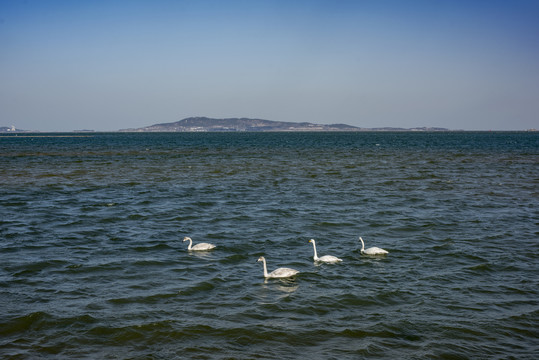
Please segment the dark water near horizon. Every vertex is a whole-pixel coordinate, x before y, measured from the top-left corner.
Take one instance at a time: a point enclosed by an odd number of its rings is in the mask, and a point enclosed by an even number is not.
[[[113,133],[0,136],[0,358],[11,359],[411,359],[537,359],[539,352],[539,133],[443,133]],[[269,270],[285,266],[301,271],[294,280],[264,280],[258,256],[266,256]],[[187,253],[183,236],[218,245],[213,252],[197,254]],[[317,241],[319,255],[331,254],[344,259],[341,264],[313,264],[311,238]],[[370,245],[389,250],[388,257],[371,258],[360,255],[359,235]]]

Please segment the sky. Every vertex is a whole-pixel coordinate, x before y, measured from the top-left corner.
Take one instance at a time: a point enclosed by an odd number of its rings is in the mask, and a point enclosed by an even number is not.
[[[539,0],[273,0],[191,0],[72,1],[68,0],[0,0],[0,126],[14,126],[18,129],[42,131],[68,131],[81,130],[112,131],[177,121],[194,115],[220,118],[241,117],[322,124],[343,123],[360,127],[439,127],[468,130],[524,130],[539,127]]]

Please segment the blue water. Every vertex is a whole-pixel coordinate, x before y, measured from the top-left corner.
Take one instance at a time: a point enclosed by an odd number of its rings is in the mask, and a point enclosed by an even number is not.
[[[366,133],[160,133],[20,134],[0,137],[0,357],[8,359],[303,359],[535,359],[539,353],[539,134],[483,132],[417,133],[370,132]],[[269,270],[289,266],[301,272],[293,280],[264,280],[259,256],[266,256]],[[217,245],[214,251],[196,254],[187,252],[183,237]],[[389,250],[388,256],[375,258],[360,255],[359,235],[370,245]],[[340,264],[313,264],[311,238],[316,239],[319,256],[329,254],[344,259]]]

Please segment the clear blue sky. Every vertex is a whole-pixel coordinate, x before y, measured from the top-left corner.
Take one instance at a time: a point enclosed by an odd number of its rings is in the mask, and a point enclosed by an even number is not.
[[[140,1],[0,0],[0,125],[40,131],[68,131],[80,129],[107,131],[176,121],[191,116],[264,118],[271,120],[322,123],[343,123],[364,127],[404,127],[431,126],[470,130],[520,130],[539,127],[539,0],[362,0],[205,1]]]

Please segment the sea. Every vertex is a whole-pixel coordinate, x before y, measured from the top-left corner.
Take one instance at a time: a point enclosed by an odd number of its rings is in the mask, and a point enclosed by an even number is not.
[[[0,136],[0,359],[490,359],[539,359],[539,132],[460,132],[118,133],[19,133]],[[269,272],[281,266],[300,271],[290,279],[265,279],[259,257],[265,256]],[[189,252],[184,237],[217,245],[211,252]],[[314,262],[311,238],[316,240],[318,255],[335,255],[344,261],[334,264]],[[380,247],[390,252],[385,256],[368,256],[361,253],[360,235],[368,247]]]

